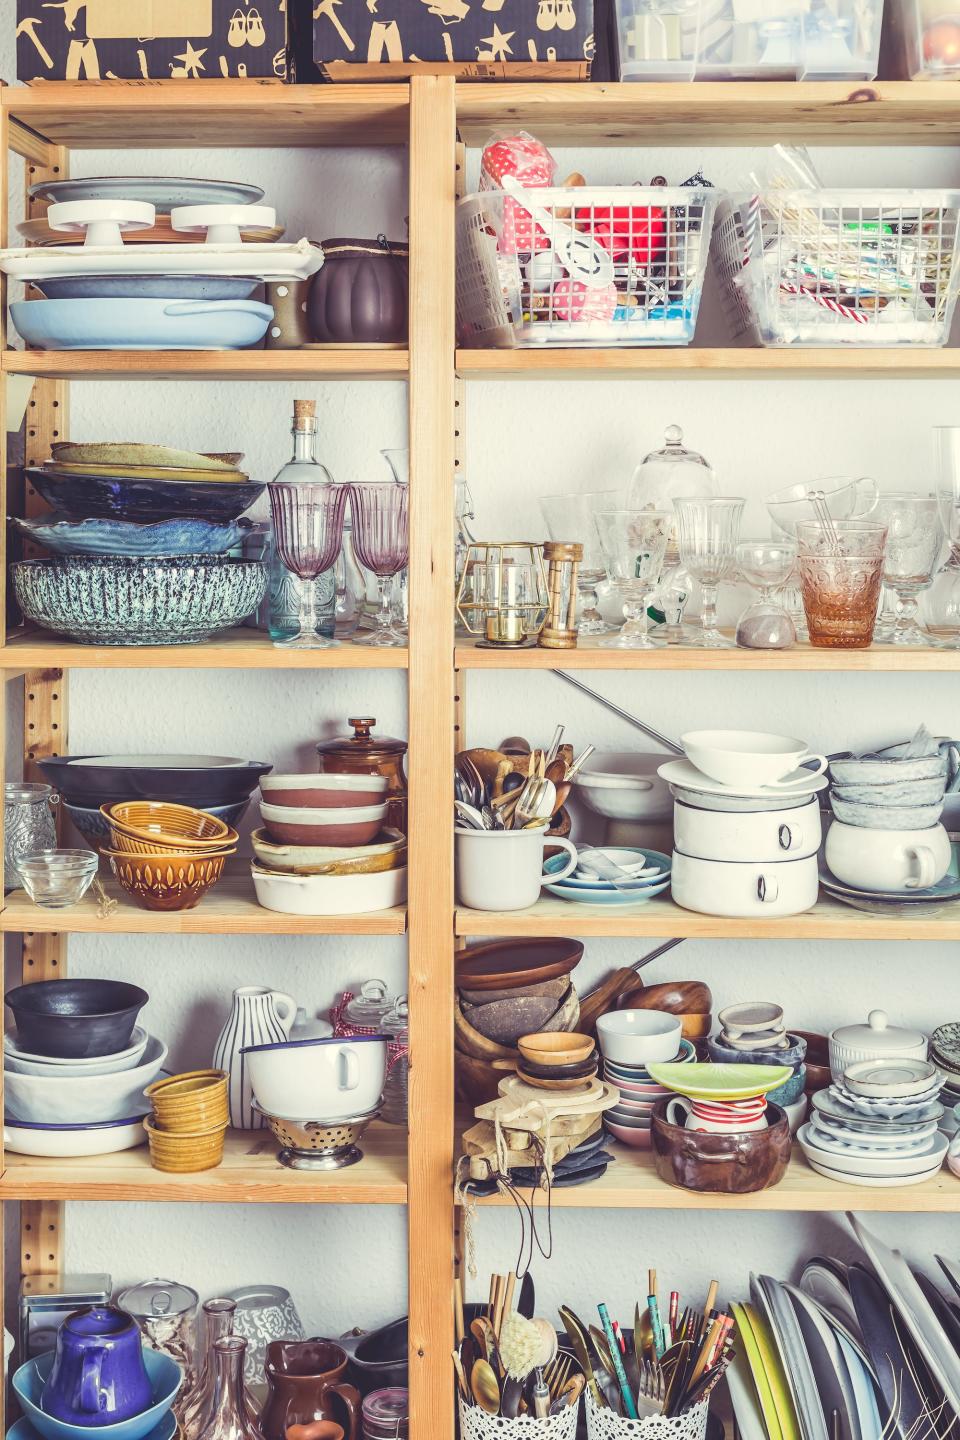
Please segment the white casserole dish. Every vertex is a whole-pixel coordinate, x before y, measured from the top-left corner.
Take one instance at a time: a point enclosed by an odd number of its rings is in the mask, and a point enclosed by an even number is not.
[[[688,857],[720,861],[777,861],[789,858],[803,858],[817,854],[822,838],[820,807],[815,797],[801,807],[750,813],[705,810],[677,801],[674,810],[674,832],[676,848]]]
[[[276,912],[309,916],[369,913],[388,909],[406,902],[407,867],[371,874],[336,876],[305,876],[267,872],[253,863],[251,870],[258,902],[263,907]]]

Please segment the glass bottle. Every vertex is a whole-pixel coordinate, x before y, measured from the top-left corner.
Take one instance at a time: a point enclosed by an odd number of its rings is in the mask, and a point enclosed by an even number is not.
[[[244,1359],[248,1341],[238,1335],[228,1335],[215,1340],[212,1347],[215,1385],[213,1405],[209,1418],[198,1433],[198,1440],[263,1440],[263,1435],[254,1419],[255,1407],[250,1406],[244,1384]]]
[[[183,1406],[181,1418],[182,1440],[196,1440],[212,1415],[216,1396],[216,1370],[214,1346],[217,1341],[232,1334],[236,1301],[228,1298],[213,1298],[203,1303],[202,1308],[204,1319],[204,1355],[199,1380]],[[248,1396],[248,1403],[253,1404],[252,1398]]]
[[[394,1007],[381,1021],[381,1031],[390,1037],[392,1043],[388,1050],[388,1070],[383,1093],[380,1118],[387,1123],[406,1127],[408,1123],[409,1038],[408,1002],[405,995],[397,999]]]
[[[313,580],[302,580],[285,567],[271,536],[268,571],[269,633],[274,642],[288,640],[299,634],[302,599],[308,586],[313,588],[317,633],[330,640],[335,637],[336,565]],[[329,471],[316,457],[317,420],[315,401],[294,400],[293,456],[274,478],[274,483],[297,483],[332,484],[333,478]]]
[[[342,546],[334,569],[335,587],[334,634],[340,641],[353,635],[360,625],[366,602],[366,584],[363,573],[356,558],[352,535],[352,513],[348,502],[344,515]]]

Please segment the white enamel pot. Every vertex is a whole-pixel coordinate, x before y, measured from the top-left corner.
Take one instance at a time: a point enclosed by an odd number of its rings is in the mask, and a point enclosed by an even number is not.
[[[901,893],[933,886],[947,874],[952,856],[949,836],[941,823],[922,830],[896,830],[864,829],[834,820],[827,833],[825,852],[826,863],[834,876],[843,883],[858,889],[891,893]]]
[[[674,832],[676,848],[688,857],[722,861],[775,861],[805,858],[816,854],[821,843],[822,833],[819,803],[815,797],[799,808],[749,813],[702,810],[677,800],[674,810]]]
[[[671,880],[672,899],[681,907],[704,914],[737,917],[760,916],[773,917],[801,913],[813,907],[818,897],[818,868],[816,855],[794,860],[733,862],[700,859],[674,851]]]

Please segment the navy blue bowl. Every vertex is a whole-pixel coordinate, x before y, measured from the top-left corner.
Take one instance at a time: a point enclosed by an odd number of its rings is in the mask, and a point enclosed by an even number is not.
[[[252,482],[195,482],[137,479],[119,476],[52,475],[39,466],[25,470],[27,477],[37,493],[61,515],[74,519],[111,518],[137,522],[151,522],[183,517],[221,522],[234,521],[257,500],[265,489],[265,484]]]

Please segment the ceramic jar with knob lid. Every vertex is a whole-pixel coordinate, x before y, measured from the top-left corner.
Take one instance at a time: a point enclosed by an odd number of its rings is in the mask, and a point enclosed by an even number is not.
[[[840,1083],[847,1067],[859,1061],[878,1059],[903,1059],[926,1060],[928,1050],[928,1037],[922,1031],[890,1025],[886,1012],[878,1009],[870,1012],[866,1024],[841,1026],[829,1035],[830,1068],[834,1083]]]
[[[348,718],[347,723],[353,727],[353,735],[341,735],[317,745],[319,772],[386,776],[388,782],[386,796],[388,803],[384,824],[407,834],[407,780],[404,769],[404,758],[408,748],[405,741],[389,736],[375,736],[371,733],[376,724],[375,717]]]

